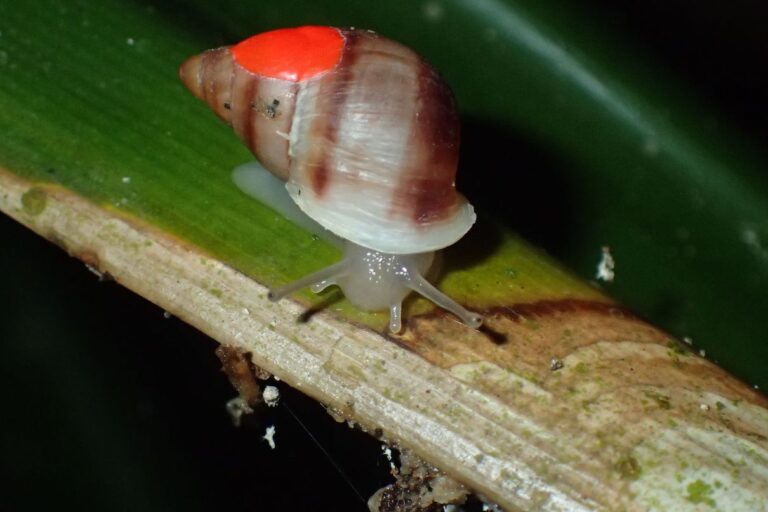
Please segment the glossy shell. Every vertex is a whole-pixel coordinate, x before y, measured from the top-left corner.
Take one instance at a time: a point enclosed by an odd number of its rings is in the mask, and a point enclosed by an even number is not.
[[[436,71],[411,49],[369,31],[336,29],[328,27],[304,27],[275,31],[254,36],[237,45],[210,50],[186,60],[179,71],[184,84],[232,127],[261,163],[274,174],[287,181],[287,191],[304,212],[326,228],[347,240],[382,252],[400,254],[432,251],[448,246],[463,236],[476,219],[471,205],[454,189],[459,147],[459,121],[451,91]]]

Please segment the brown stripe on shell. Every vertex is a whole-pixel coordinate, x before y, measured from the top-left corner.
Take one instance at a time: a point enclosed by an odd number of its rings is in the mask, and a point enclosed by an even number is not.
[[[318,198],[322,197],[327,189],[330,176],[330,172],[326,162],[325,161],[320,164],[314,166],[310,168],[310,182],[312,190]]]
[[[290,167],[289,144],[287,137],[291,129],[295,109],[297,86],[295,82],[286,81],[268,78],[260,78],[258,89],[254,91],[251,101],[251,117],[253,125],[253,130],[251,134],[252,150],[262,164],[283,179],[287,180]]]
[[[410,165],[394,198],[396,208],[410,212],[410,217],[419,225],[427,226],[431,223],[449,218],[461,200],[455,189],[455,176],[458,164],[460,133],[460,123],[452,92],[440,75],[427,62],[421,61],[419,76],[418,108],[414,113]]]
[[[254,108],[254,100],[258,97],[260,85],[262,81],[259,77],[251,76],[246,84],[243,93],[243,126],[244,130],[241,136],[246,145],[252,153],[258,156],[258,152],[259,142],[258,133],[255,126],[257,115],[258,115]]]
[[[361,39],[359,33],[355,31],[342,31],[345,38],[345,46],[338,66],[333,74],[335,79],[329,92],[333,109],[324,113],[328,117],[325,135],[326,139],[334,143],[338,141],[339,117],[339,112],[346,103],[350,87],[354,85],[352,82],[353,73],[353,69],[359,56],[359,51]]]
[[[231,114],[228,106],[231,101],[231,87],[234,71],[234,63],[231,53],[227,47],[205,51],[201,56],[199,79],[201,83],[202,97],[221,119],[230,122]]]
[[[313,122],[310,135],[324,142],[312,148],[305,165],[309,175],[309,182],[314,193],[320,199],[328,189],[334,165],[329,149],[335,145],[338,141],[340,114],[346,103],[349,89],[354,86],[352,75],[353,68],[358,57],[358,51],[360,40],[360,34],[355,31],[344,30],[345,43],[340,62],[333,72],[327,74],[320,78],[322,81],[318,95],[319,101],[316,107],[319,114]]]
[[[240,66],[236,65],[235,72],[235,76],[232,82],[232,100],[231,105],[232,117],[232,127],[251,152],[256,153],[257,147],[259,142],[255,136],[254,122],[255,114],[252,108],[253,101],[258,94],[259,84],[261,80],[258,76],[251,73],[244,69]]]

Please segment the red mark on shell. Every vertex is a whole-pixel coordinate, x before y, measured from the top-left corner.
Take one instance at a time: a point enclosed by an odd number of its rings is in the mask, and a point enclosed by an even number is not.
[[[237,63],[247,70],[262,76],[297,82],[307,79],[336,67],[339,62],[344,44],[344,38],[337,28],[317,26],[303,26],[303,27],[275,30],[253,36],[232,47],[232,53]]]

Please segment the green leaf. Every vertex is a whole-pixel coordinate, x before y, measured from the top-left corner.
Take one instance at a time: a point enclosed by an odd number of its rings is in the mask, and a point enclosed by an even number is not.
[[[612,33],[596,33],[589,20],[552,2],[438,1],[415,5],[410,2],[282,2],[280,9],[241,1],[113,2],[35,2],[23,7],[0,2],[0,164],[30,179],[57,183],[176,233],[268,284],[289,280],[337,257],[337,253],[238,193],[229,182],[228,170],[251,157],[234,135],[182,89],[176,77],[177,65],[188,55],[268,28],[306,23],[367,26],[417,48],[441,70],[455,89],[465,117],[465,139],[459,185],[476,204],[493,243],[476,234],[449,254],[450,273],[442,285],[468,302],[487,307],[501,296],[491,272],[512,270],[524,286],[530,269],[509,268],[507,258],[538,259],[507,232],[497,232],[490,218],[543,243],[585,278],[592,277],[601,246],[610,245],[618,264],[616,283],[609,286],[610,292],[681,337],[686,336],[750,380],[765,385],[763,367],[768,358],[768,346],[759,339],[768,331],[768,300],[764,291],[768,278],[768,187],[761,171],[765,164],[726,131],[706,128],[711,117],[662,77],[655,77],[645,61],[616,45]],[[462,263],[461,256],[468,246],[490,257],[480,265]],[[592,293],[564,276],[557,282],[577,295]],[[364,317],[379,326],[379,315]],[[344,314],[358,314],[343,305]]]

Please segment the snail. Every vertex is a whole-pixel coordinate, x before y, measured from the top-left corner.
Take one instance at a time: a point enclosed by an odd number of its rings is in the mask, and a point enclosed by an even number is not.
[[[437,72],[411,49],[370,31],[319,26],[307,26],[263,32],[232,46],[209,50],[185,60],[179,71],[182,82],[198,98],[204,100],[220,118],[229,124],[267,170],[283,181],[289,195],[306,215],[345,241],[342,261],[269,293],[272,301],[309,286],[316,293],[337,284],[351,303],[367,311],[390,310],[389,330],[396,333],[401,330],[401,303],[413,290],[460,318],[466,324],[477,329],[483,320],[438,290],[424,276],[433,263],[435,252],[456,242],[470,229],[476,218],[473,208],[454,187],[459,145],[459,121],[452,92]]]

